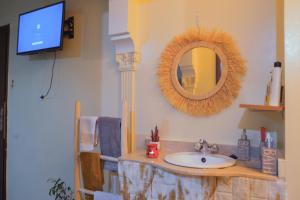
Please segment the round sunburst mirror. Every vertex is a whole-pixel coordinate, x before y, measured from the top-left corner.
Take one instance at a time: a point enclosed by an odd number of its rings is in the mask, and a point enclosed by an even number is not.
[[[210,115],[220,112],[225,108],[231,105],[232,101],[237,97],[240,87],[240,81],[246,70],[244,62],[232,38],[226,33],[218,31],[207,31],[203,29],[194,29],[174,38],[167,46],[162,54],[157,73],[158,74],[160,87],[164,95],[171,105],[177,109],[186,113],[197,116]]]

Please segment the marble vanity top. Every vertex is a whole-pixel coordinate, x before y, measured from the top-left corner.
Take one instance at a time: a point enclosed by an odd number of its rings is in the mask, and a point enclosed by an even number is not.
[[[162,169],[172,173],[188,176],[216,176],[237,177],[235,176],[253,178],[265,180],[276,181],[278,177],[262,173],[258,170],[238,165],[226,168],[220,169],[200,169],[184,167],[176,166],[168,163],[164,161],[164,157],[167,153],[161,151],[158,158],[152,159],[154,158],[147,158],[144,151],[138,151],[119,158],[121,162],[122,161],[129,161],[138,162],[151,165]]]

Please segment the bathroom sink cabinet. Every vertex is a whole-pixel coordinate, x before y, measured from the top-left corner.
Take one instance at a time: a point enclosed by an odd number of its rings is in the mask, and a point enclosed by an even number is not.
[[[222,200],[282,200],[286,200],[285,183],[282,179],[271,180],[267,180],[237,176],[194,176],[175,173],[165,170],[164,169],[151,164],[129,160],[121,160],[118,166],[119,170],[120,188],[123,199],[128,200],[138,199],[139,200],[160,200],[164,199],[169,200],[207,200],[205,199]]]

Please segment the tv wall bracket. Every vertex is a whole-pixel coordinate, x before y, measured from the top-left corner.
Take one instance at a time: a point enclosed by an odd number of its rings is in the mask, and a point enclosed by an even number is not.
[[[74,16],[67,18],[64,22],[64,30],[63,34],[64,36],[70,38],[68,39],[73,39],[74,37]]]

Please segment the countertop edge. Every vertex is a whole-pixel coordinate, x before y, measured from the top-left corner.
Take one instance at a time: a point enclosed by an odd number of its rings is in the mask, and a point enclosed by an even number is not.
[[[128,154],[127,156],[121,157],[120,156],[119,161],[129,161],[136,162],[144,164],[148,164],[174,174],[184,176],[200,176],[233,177],[244,177],[269,181],[277,181],[281,179],[277,177],[278,176],[276,176],[265,174],[255,169],[245,167],[237,165],[230,167],[219,169],[202,169],[183,167],[173,165],[168,163],[163,160],[162,156],[159,156],[159,158],[151,159],[153,158],[147,158],[139,153],[134,153],[132,154]]]

